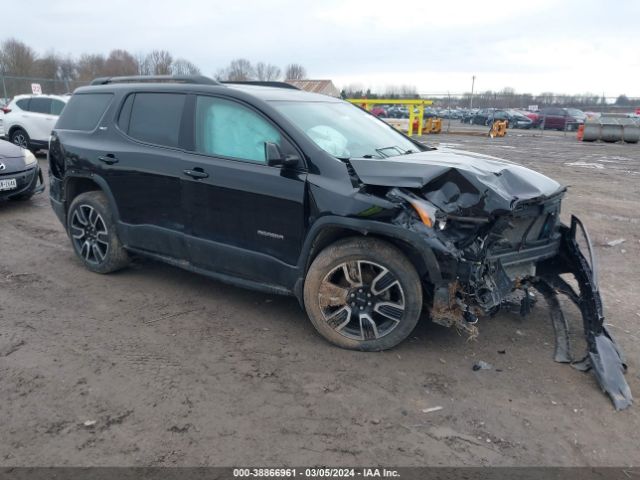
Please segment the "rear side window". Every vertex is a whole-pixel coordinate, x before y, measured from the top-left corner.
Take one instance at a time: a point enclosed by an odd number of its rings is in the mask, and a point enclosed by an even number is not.
[[[164,146],[179,147],[179,137],[180,127],[186,95],[169,93],[136,93],[132,103],[130,116],[126,132],[130,136],[138,140]]]
[[[34,113],[51,114],[51,102],[52,102],[50,98],[34,97],[30,101],[29,110]]]
[[[16,100],[16,105],[22,110],[27,111],[29,110],[29,106],[30,98],[24,98],[17,101]]]
[[[59,100],[53,99],[52,98],[51,109],[50,113],[54,115],[60,115],[60,114],[65,106],[65,103]]]
[[[56,129],[69,130],[91,131],[95,129],[106,110],[113,97],[112,93],[89,93],[85,94],[77,94],[73,95],[65,107],[56,125]]]

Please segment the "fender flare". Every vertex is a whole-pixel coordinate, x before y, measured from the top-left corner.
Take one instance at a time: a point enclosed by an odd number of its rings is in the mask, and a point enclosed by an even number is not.
[[[430,281],[435,284],[442,283],[442,276],[440,266],[434,253],[426,241],[426,237],[418,233],[387,223],[346,217],[332,216],[324,216],[314,222],[308,232],[302,247],[298,263],[298,267],[304,278],[307,270],[310,265],[310,254],[316,240],[323,230],[334,228],[354,231],[366,236],[370,234],[379,235],[401,241],[416,251],[423,261],[429,276]]]
[[[118,225],[119,223],[120,217],[117,205],[114,197],[105,179],[98,175],[92,173],[86,174],[76,172],[70,173],[70,172],[65,175],[63,183],[63,191],[64,193],[63,202],[65,206],[65,217],[66,215],[71,201],[68,197],[68,185],[70,180],[77,179],[84,179],[89,180],[97,184],[100,189],[106,196],[112,212],[114,222]]]

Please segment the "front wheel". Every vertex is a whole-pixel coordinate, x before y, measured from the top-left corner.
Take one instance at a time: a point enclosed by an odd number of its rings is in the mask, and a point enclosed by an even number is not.
[[[74,199],[69,208],[67,219],[67,230],[76,253],[88,269],[97,273],[109,273],[125,267],[129,262],[129,257],[122,245],[117,235],[115,224],[108,201],[104,193],[100,191],[89,191],[81,194]]]
[[[415,327],[420,317],[422,306],[422,286],[416,270],[400,250],[385,241],[368,238],[349,238],[338,242],[323,250],[312,263],[306,277],[304,289],[304,304],[311,321],[320,334],[329,341],[343,348],[367,351],[378,351],[392,348],[405,339]]]

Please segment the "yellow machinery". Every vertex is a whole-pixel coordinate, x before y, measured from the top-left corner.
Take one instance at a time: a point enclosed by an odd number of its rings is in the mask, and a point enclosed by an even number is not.
[[[491,138],[500,137],[505,137],[507,130],[507,120],[497,120],[493,122],[489,135]]]
[[[413,99],[345,99],[349,102],[358,105],[367,110],[371,109],[373,105],[403,105],[407,106],[409,113],[409,117],[408,136],[413,136],[414,126],[417,119],[417,135],[422,135],[424,123],[424,110],[425,106],[433,105],[431,100]],[[432,131],[431,125],[425,129],[429,133],[436,133],[440,132]],[[440,122],[438,128],[441,129],[441,119],[435,119]],[[417,106],[418,112],[413,112]]]
[[[428,133],[432,134],[436,134],[441,132],[442,128],[442,119],[433,117],[431,117],[427,119],[424,130]]]

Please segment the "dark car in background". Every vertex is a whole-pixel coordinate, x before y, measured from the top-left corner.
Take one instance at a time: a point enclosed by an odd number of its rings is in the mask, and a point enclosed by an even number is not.
[[[499,109],[487,108],[487,109],[479,109],[471,119],[471,124],[490,126],[496,121],[503,120],[507,121],[507,128],[530,128],[534,124],[529,118],[517,111],[512,109]]]
[[[42,173],[38,165],[37,160],[33,153],[26,149],[4,140],[0,140],[0,200],[8,199],[19,200],[28,200],[36,193],[42,192],[44,188]]]
[[[540,128],[572,131],[576,130],[580,125],[584,124],[586,117],[585,113],[578,109],[572,108],[550,107],[545,107],[538,111],[538,117],[533,126]]]
[[[381,106],[375,106],[370,110],[371,114],[372,114],[378,117],[386,118],[388,115],[387,110],[385,107]]]

